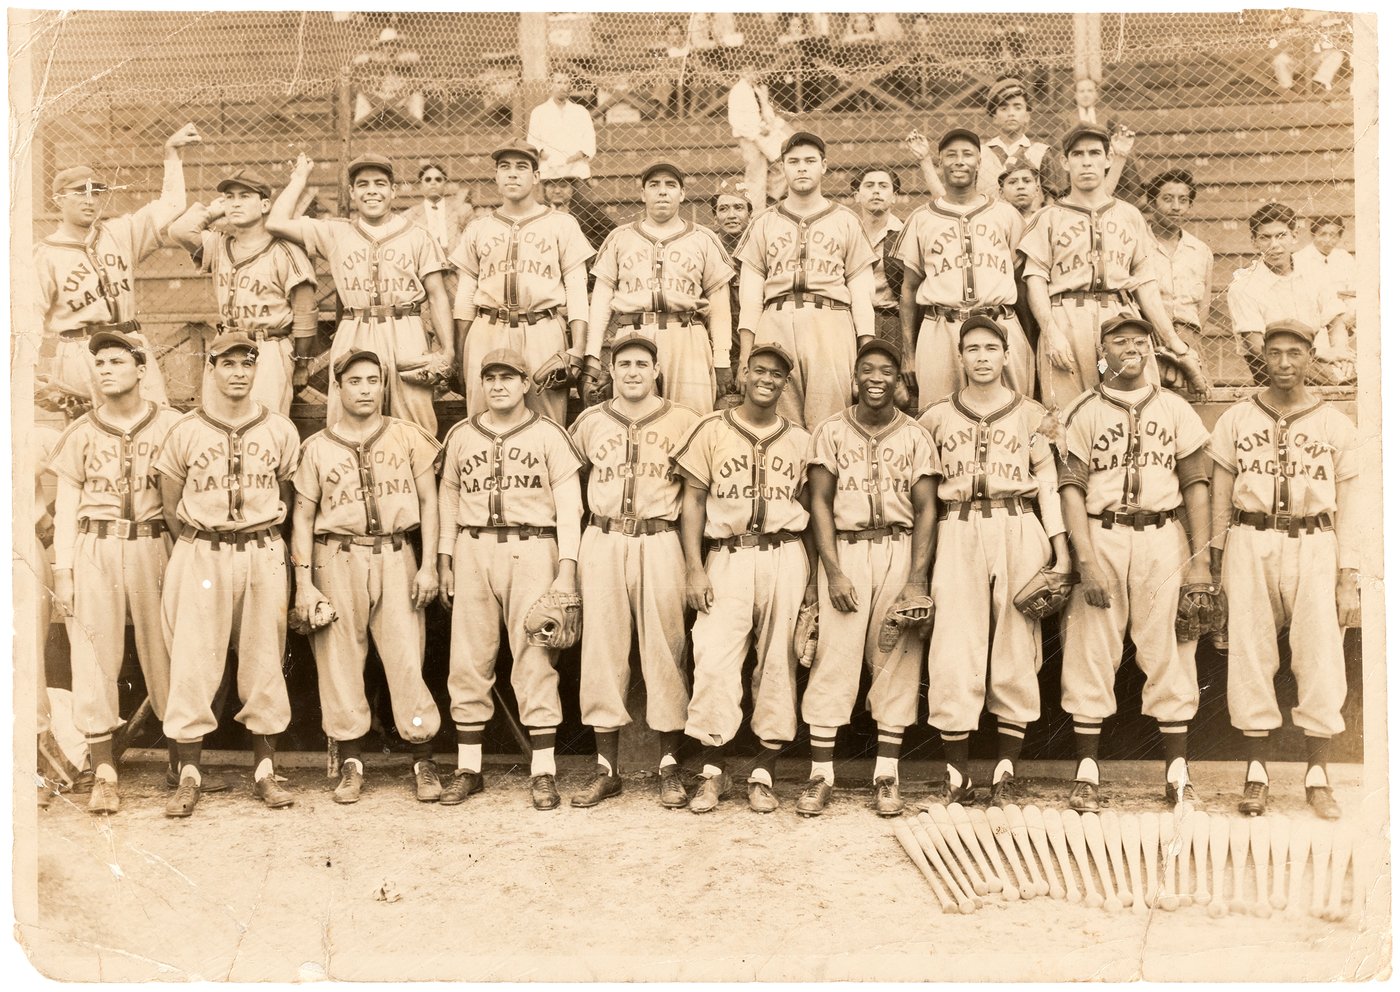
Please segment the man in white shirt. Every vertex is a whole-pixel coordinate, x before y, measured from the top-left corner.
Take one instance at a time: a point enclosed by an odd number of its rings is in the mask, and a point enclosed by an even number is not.
[[[741,66],[739,78],[728,95],[728,120],[734,137],[738,139],[740,153],[745,165],[745,181],[748,198],[755,212],[764,210],[769,196],[780,200],[786,193],[786,181],[779,162],[781,145],[790,131],[786,121],[776,116],[769,100],[767,85],[759,81],[756,67],[750,60]]]
[[[556,71],[550,75],[550,98],[531,110],[526,143],[540,151],[539,171],[541,182],[564,178],[571,183],[574,193],[570,209],[586,232],[592,225],[612,227],[601,205],[593,198],[591,184],[591,161],[597,154],[596,134],[591,114],[584,106],[569,99],[575,82],[567,71]]]
[[[1144,213],[1156,242],[1149,254],[1162,300],[1179,336],[1192,348],[1199,349],[1199,339],[1210,309],[1210,284],[1214,261],[1213,251],[1202,241],[1183,229],[1182,223],[1194,202],[1196,194],[1196,183],[1192,174],[1185,169],[1172,169],[1157,175],[1147,186],[1147,201]],[[1169,385],[1170,372],[1164,368],[1164,382]]]
[[[1315,217],[1311,223],[1312,243],[1294,253],[1295,266],[1320,268],[1342,302],[1348,329],[1354,328],[1356,319],[1356,270],[1354,257],[1339,245],[1346,225],[1342,216],[1324,216]]]

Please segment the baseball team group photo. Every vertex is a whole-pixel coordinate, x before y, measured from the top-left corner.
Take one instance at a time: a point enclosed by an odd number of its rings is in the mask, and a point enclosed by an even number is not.
[[[13,617],[16,963],[58,981],[1372,980],[1390,972],[1390,880],[1381,482],[1376,18],[1294,8],[1206,13],[511,13],[11,11]]]

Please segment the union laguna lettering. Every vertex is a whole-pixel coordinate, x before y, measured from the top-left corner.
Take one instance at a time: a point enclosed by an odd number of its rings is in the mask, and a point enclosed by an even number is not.
[[[1116,469],[1130,465],[1140,468],[1152,466],[1174,471],[1176,464],[1176,435],[1171,432],[1170,425],[1154,420],[1143,420],[1139,427],[1139,439],[1150,438],[1157,443],[1151,447],[1141,445],[1135,457],[1129,458],[1127,448],[1127,424],[1122,422],[1108,426],[1095,438],[1090,463],[1091,470],[1096,472]]]
[[[410,473],[403,470],[411,470],[408,459],[399,453],[375,450],[366,452],[365,458],[372,467],[383,469],[392,474],[382,478],[377,471],[373,473],[373,487],[368,491],[361,481],[359,463],[355,457],[348,456],[337,463],[327,473],[324,484],[329,491],[322,501],[323,509],[332,509],[349,504],[366,501],[370,497],[378,499],[393,495],[417,495]]]
[[[1336,447],[1328,442],[1300,433],[1293,434],[1290,439],[1288,462],[1281,467],[1277,460],[1277,442],[1273,428],[1242,435],[1236,443],[1238,472],[1277,477],[1302,477],[1320,481],[1329,481]]]
[[[1087,248],[1091,223],[1086,219],[1079,219],[1062,230],[1054,240],[1052,246],[1054,253],[1059,256],[1055,264],[1058,275],[1062,275],[1094,265],[1101,271],[1114,262],[1125,271],[1131,270],[1134,251],[1137,246],[1136,231],[1110,217],[1105,217],[1099,230],[1101,246],[1098,256]],[[1077,249],[1071,253],[1065,254],[1077,244]]]
[[[787,460],[778,455],[768,455],[761,463],[754,457],[748,454],[727,459],[718,466],[709,493],[717,499],[771,500],[795,500],[799,491],[798,479],[802,466],[800,462]]]
[[[228,470],[233,460],[228,442],[222,442],[209,446],[190,460],[186,481],[192,492],[199,493],[214,490],[224,491],[238,489],[267,490],[277,491],[279,487],[277,472],[280,456],[275,448],[263,446],[252,440],[243,443],[240,454],[243,467],[254,469],[235,473]],[[217,474],[211,471],[217,463],[226,471]],[[256,471],[258,465],[266,471]]]

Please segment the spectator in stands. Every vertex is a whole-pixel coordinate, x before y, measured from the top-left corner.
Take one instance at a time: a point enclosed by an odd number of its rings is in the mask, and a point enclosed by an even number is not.
[[[987,98],[987,113],[993,119],[997,132],[993,137],[983,139],[978,191],[994,198],[999,194],[998,179],[1006,162],[1014,156],[1022,157],[1041,170],[1042,183],[1048,194],[1063,192],[1069,186],[1054,175],[1055,155],[1046,156],[1049,147],[1046,143],[1032,140],[1027,133],[1030,114],[1029,96],[1024,83],[1016,77],[1002,77],[992,85]]]
[[[735,269],[739,268],[737,261],[733,261],[735,252],[752,216],[752,206],[744,194],[742,182],[734,180],[722,180],[710,202],[720,240]],[[737,365],[739,354],[738,316],[739,312],[738,293],[738,278],[729,282],[731,325],[731,366],[738,372]]]
[[[779,163],[781,146],[791,130],[786,121],[775,114],[769,98],[767,85],[759,80],[757,66],[752,58],[745,58],[740,68],[740,75],[728,95],[728,120],[745,165],[745,183],[750,201],[755,211],[764,209],[770,196],[779,200],[786,192],[786,183]]]
[[[610,232],[617,226],[611,215],[599,207],[585,215],[580,215],[575,207],[577,186],[566,177],[556,177],[542,182],[542,198],[545,204],[556,211],[574,216],[590,245],[596,251]]]
[[[574,79],[568,71],[555,71],[549,79],[550,97],[532,110],[529,118],[527,143],[540,150],[540,178],[546,185],[550,179],[565,179],[572,187],[569,212],[575,215],[586,235],[592,240],[591,231],[603,230],[603,236],[615,226],[592,195],[591,162],[597,155],[596,134],[591,114],[584,106],[569,99],[574,87]]]
[[[1194,202],[1197,188],[1192,172],[1182,169],[1172,169],[1155,176],[1148,185],[1145,215],[1156,242],[1150,253],[1159,293],[1178,334],[1190,347],[1199,350],[1202,331],[1206,326],[1210,308],[1210,289],[1214,260],[1213,252],[1206,244],[1181,227]],[[1168,368],[1162,367],[1164,383],[1170,385]]]
[[[891,212],[895,199],[900,193],[900,181],[897,173],[885,166],[868,166],[852,177],[851,184],[854,200],[864,233],[876,257],[873,267],[875,280],[874,302],[876,335],[897,345],[902,345],[899,305],[904,266],[892,253],[898,232],[903,229],[903,222]]]
[[[1311,266],[1321,269],[1341,300],[1349,329],[1354,328],[1356,319],[1356,269],[1354,257],[1339,245],[1345,229],[1345,219],[1339,216],[1320,216],[1313,219],[1310,226],[1313,242],[1294,253],[1294,264],[1304,268]]]
[[[840,44],[873,44],[879,40],[870,15],[865,13],[853,13],[848,16],[845,30],[840,39]]]
[[[425,97],[420,86],[414,81],[421,59],[420,54],[409,46],[393,25],[383,29],[370,51],[358,53],[352,60],[356,89],[353,117],[354,124],[358,126],[374,118],[388,115],[398,117],[414,124],[423,124],[425,109]]]
[[[473,216],[473,206],[469,190],[462,188],[449,197],[448,192],[450,182],[445,167],[435,162],[429,162],[419,167],[418,178],[422,200],[404,213],[407,219],[426,228],[445,252],[450,252],[455,246],[465,225]]]
[[[1082,76],[1076,80],[1074,88],[1074,109],[1066,117],[1066,130],[1080,124],[1096,124],[1107,129],[1112,138],[1111,155],[1113,163],[1105,186],[1118,197],[1136,203],[1144,192],[1139,173],[1131,157],[1135,136],[1108,108],[1099,103],[1100,91],[1099,81],[1087,76]]]
[[[1264,327],[1280,320],[1297,320],[1319,331],[1315,342],[1316,358],[1309,378],[1324,384],[1342,384],[1355,379],[1354,355],[1349,350],[1343,305],[1333,289],[1318,270],[1295,267],[1293,253],[1296,247],[1295,212],[1284,204],[1273,202],[1260,207],[1249,219],[1251,239],[1259,256],[1250,265],[1236,271],[1226,295],[1238,352],[1245,360],[1257,384],[1267,386],[1268,380],[1262,357]]]

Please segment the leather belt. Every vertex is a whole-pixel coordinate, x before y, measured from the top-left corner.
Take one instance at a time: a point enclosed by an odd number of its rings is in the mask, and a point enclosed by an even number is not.
[[[100,519],[84,518],[79,521],[78,529],[81,534],[93,533],[100,538],[114,537],[126,540],[133,540],[143,537],[155,537],[166,533],[165,521],[159,519],[144,521],[133,521],[122,519]]]
[[[680,527],[678,521],[659,518],[650,518],[640,519],[634,516],[627,516],[612,518],[595,514],[590,514],[588,523],[605,533],[613,532],[631,536],[648,535],[676,530]]]
[[[141,324],[137,319],[117,322],[94,322],[86,323],[77,328],[64,330],[59,332],[60,338],[85,338],[100,332],[113,332],[125,334],[138,333],[141,329]]]
[[[1231,518],[1232,524],[1247,526],[1262,531],[1272,531],[1285,532],[1291,537],[1298,537],[1302,532],[1329,531],[1334,530],[1334,519],[1330,511],[1308,516],[1241,511],[1236,509],[1232,511]]]
[[[882,542],[888,538],[895,537],[903,537],[909,534],[911,529],[901,525],[890,525],[888,526],[845,531],[839,529],[835,533],[836,539],[844,542],[853,544],[862,541]]]
[[[1102,290],[1098,291],[1084,290],[1072,290],[1055,294],[1051,299],[1052,306],[1057,305],[1065,306],[1071,301],[1081,307],[1090,302],[1104,304],[1116,303],[1125,307],[1131,305],[1130,296],[1126,290]]]
[[[485,316],[490,323],[505,323],[512,327],[516,327],[522,322],[532,326],[542,320],[556,317],[558,313],[558,307],[550,307],[539,310],[526,312],[491,308],[478,308],[476,316]]]
[[[981,316],[1004,319],[1013,315],[1015,310],[1009,305],[998,305],[976,306],[968,308],[957,308],[934,304],[927,308],[927,312],[933,316],[942,318],[951,323],[960,323],[976,316]]]
[[[330,533],[315,534],[315,542],[325,545],[338,544],[341,551],[348,551],[351,546],[371,547],[374,554],[380,554],[385,544],[391,544],[394,551],[402,550],[406,539],[406,531],[386,534],[372,535],[355,535]]]
[[[419,315],[421,311],[421,302],[387,305],[379,305],[367,307],[348,307],[345,312],[354,319],[373,318],[378,319],[393,318]]]
[[[277,340],[292,337],[292,326],[271,329],[263,328],[252,329],[242,327],[236,324],[220,324],[216,326],[219,333],[236,332],[246,334],[255,341]]]
[[[1109,511],[1099,514],[1088,514],[1092,518],[1098,520],[1105,529],[1111,529],[1115,527],[1129,527],[1140,531],[1149,527],[1159,528],[1180,517],[1180,509],[1161,512],[1148,512],[1126,513]]]
[[[471,526],[463,528],[472,538],[493,537],[501,544],[511,537],[515,537],[524,540],[543,537],[556,538],[556,527],[527,526],[519,525],[509,525],[507,526]]]
[[[808,306],[818,309],[826,308],[831,310],[844,311],[850,310],[850,304],[841,302],[823,295],[802,291],[796,291],[782,294],[766,301],[764,305],[765,309],[779,309],[784,305],[790,303],[795,307]]]
[[[654,325],[660,329],[665,329],[670,324],[685,326],[700,322],[698,315],[694,310],[678,312],[651,311],[632,313],[613,313],[612,318],[614,324],[636,328],[648,325]]]
[[[732,551],[742,548],[755,548],[759,550],[769,550],[780,545],[800,540],[801,534],[790,531],[779,531],[779,532],[760,534],[748,532],[731,537],[714,539],[714,548]]]
[[[940,507],[939,515],[941,519],[956,515],[959,520],[967,521],[974,510],[984,517],[990,517],[993,510],[1004,509],[1011,515],[1029,514],[1034,512],[1035,504],[1031,498],[1023,496],[1000,498],[978,499],[963,501],[948,501]]]
[[[251,531],[216,532],[190,529],[187,528],[181,536],[180,541],[190,542],[201,540],[209,542],[214,550],[218,550],[222,545],[230,545],[240,552],[244,550],[248,544],[255,544],[260,548],[265,546],[265,542],[281,540],[281,533],[275,526]]]

